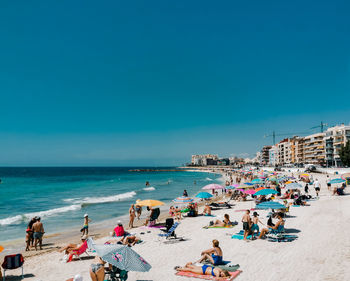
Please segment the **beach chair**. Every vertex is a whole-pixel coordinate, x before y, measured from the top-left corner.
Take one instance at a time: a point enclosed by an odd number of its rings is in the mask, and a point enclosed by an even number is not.
[[[23,271],[24,258],[23,258],[22,254],[17,254],[13,255],[8,255],[4,257],[4,261],[2,264],[2,268],[4,269],[3,280],[4,281],[5,281],[5,274],[6,270],[11,270],[16,269],[21,267],[22,269],[22,279],[24,278]]]
[[[177,223],[174,223],[168,231],[167,233],[162,233],[157,235],[160,237],[166,237],[166,239],[168,239],[172,237],[174,237],[176,240],[175,229],[178,227],[179,223],[180,222],[175,222]]]
[[[80,246],[78,250],[75,250],[71,252],[69,256],[67,262],[71,262],[72,261],[74,257],[79,258],[81,260],[80,256],[85,253],[85,254],[89,256],[88,252],[87,254],[88,246],[88,242],[86,239],[83,244]]]

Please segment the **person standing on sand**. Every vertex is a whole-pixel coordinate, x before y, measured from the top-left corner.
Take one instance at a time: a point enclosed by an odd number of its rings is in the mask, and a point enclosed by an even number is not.
[[[309,188],[309,187],[307,182],[304,188],[305,194],[308,194]]]
[[[318,180],[319,179],[315,179],[314,183],[314,187],[316,192],[317,197],[319,197],[320,188],[320,184]]]
[[[242,219],[244,234],[244,240],[247,241],[247,237],[250,230],[251,220],[250,214],[250,210],[246,210],[246,213],[243,215]]]
[[[134,227],[133,224],[135,217],[135,213],[134,204],[132,204],[129,210],[129,228],[133,228]]]
[[[88,214],[85,214],[84,217],[84,222],[82,230],[81,228],[82,236],[86,235],[87,237],[88,233],[88,226],[89,222],[90,222],[92,221],[88,218]]]
[[[35,251],[36,249],[37,251],[37,245],[39,242],[40,250],[42,250],[42,240],[44,232],[44,228],[40,217],[38,217],[32,227],[33,234],[34,240]]]
[[[142,206],[136,205],[135,206],[137,217],[138,221],[139,220],[142,213]]]

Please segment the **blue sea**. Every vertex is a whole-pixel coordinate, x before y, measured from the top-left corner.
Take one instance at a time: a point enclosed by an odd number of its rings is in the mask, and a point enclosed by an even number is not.
[[[40,216],[44,224],[46,233],[53,233],[74,227],[81,229],[83,215],[87,212],[94,223],[122,216],[128,213],[129,206],[138,199],[156,199],[168,203],[175,198],[182,195],[184,188],[188,191],[189,196],[195,195],[204,185],[220,181],[219,175],[196,172],[179,171],[135,172],[130,170],[143,168],[99,167],[66,167],[32,168],[0,168],[0,177],[2,181],[0,185],[0,242],[24,237],[26,227],[30,219],[35,216]],[[147,180],[150,184],[147,188],[145,185]]]

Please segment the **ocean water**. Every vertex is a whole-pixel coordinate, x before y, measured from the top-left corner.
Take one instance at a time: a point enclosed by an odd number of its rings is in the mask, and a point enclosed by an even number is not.
[[[0,242],[24,237],[26,227],[30,219],[35,216],[41,216],[47,234],[74,228],[80,229],[83,221],[83,215],[87,212],[94,223],[114,218],[127,214],[130,205],[138,199],[157,199],[167,203],[177,197],[182,195],[183,190],[187,189],[189,196],[193,195],[199,191],[204,185],[215,182],[220,182],[221,179],[219,175],[196,172],[171,172],[167,171],[157,172],[134,172],[129,170],[134,168],[107,167],[61,168],[52,167],[48,168],[0,168],[0,178],[2,182],[0,186]],[[150,186],[145,186],[146,181],[150,182]]]

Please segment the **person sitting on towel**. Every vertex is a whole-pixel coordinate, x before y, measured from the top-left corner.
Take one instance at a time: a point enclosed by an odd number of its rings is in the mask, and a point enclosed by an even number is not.
[[[232,226],[232,222],[231,222],[228,214],[225,214],[224,216],[224,220],[220,221],[221,220],[216,220],[213,226],[226,227],[230,226],[231,224]]]
[[[219,246],[219,241],[215,239],[212,241],[213,247],[204,251],[201,253],[201,257],[198,261],[198,263],[202,263],[203,261],[208,260],[211,264],[215,265],[219,265],[222,264],[223,258],[223,253],[220,247]]]

